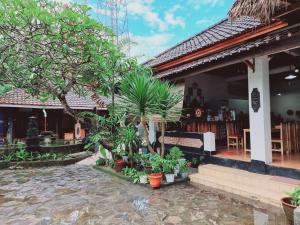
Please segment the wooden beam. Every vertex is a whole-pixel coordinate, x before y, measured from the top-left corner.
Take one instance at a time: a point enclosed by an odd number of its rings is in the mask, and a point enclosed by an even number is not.
[[[195,52],[184,56],[169,62],[160,65],[156,67],[154,67],[154,71],[156,72],[160,72],[171,68],[175,66],[195,60],[200,58],[217,52],[233,46],[245,41],[258,37],[262,35],[279,29],[288,26],[288,22],[279,21],[269,25],[265,26],[256,30],[251,31],[233,38],[231,38],[227,40],[217,44]]]
[[[247,59],[247,60],[242,61],[247,65],[247,67],[251,69],[254,74],[255,71],[255,58],[252,63],[251,61]]]

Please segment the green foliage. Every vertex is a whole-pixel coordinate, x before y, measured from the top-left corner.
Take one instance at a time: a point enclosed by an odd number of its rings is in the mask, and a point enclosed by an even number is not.
[[[12,86],[7,84],[1,84],[0,87],[0,96],[11,90],[12,90]]]
[[[178,163],[179,167],[179,171],[182,173],[188,172],[188,162],[185,160],[179,160]]]
[[[199,158],[194,157],[193,159],[192,157],[192,162],[193,166],[197,166],[200,162]]]
[[[15,152],[9,153],[11,154],[4,155],[4,160],[9,162],[18,161],[40,161],[59,160],[63,160],[65,159],[65,155],[61,153],[36,153],[30,152],[30,153],[24,148],[19,150],[18,150]]]
[[[119,137],[118,142],[119,140],[119,144],[123,144],[128,147],[134,147],[138,146],[139,142],[140,141],[138,136],[137,135],[136,131],[132,125],[130,125],[128,126],[119,128],[118,133]]]
[[[126,176],[130,178],[134,184],[138,183],[139,181],[140,174],[136,169],[132,168],[131,168],[126,167],[122,169],[121,173]]]
[[[162,171],[166,174],[173,174],[174,172],[175,167],[177,163],[177,161],[172,159],[162,159]]]
[[[170,153],[166,155],[167,160],[168,159],[177,160],[185,156],[184,155],[184,154],[179,147],[175,146],[171,148],[169,152]]]
[[[176,89],[174,85],[167,81],[163,81],[165,82],[159,82],[159,84],[156,88],[156,95],[155,97],[156,101],[156,105],[155,109],[157,114],[161,115],[162,122],[173,121],[177,121],[179,117],[180,118],[182,110],[182,107],[178,107],[177,105],[182,101],[183,97],[183,93],[181,93]]]
[[[107,160],[103,158],[99,158],[96,162],[97,167],[98,166],[102,166],[106,165],[107,161]]]
[[[157,154],[152,154],[154,155],[151,155],[150,159],[151,169],[153,173],[158,173],[162,172],[162,169],[164,168],[162,168],[164,160],[163,159],[161,156]]]
[[[114,168],[115,166],[115,161],[114,160],[110,160],[109,159],[108,164],[111,168]]]
[[[125,118],[125,113],[119,110],[112,110],[112,108],[109,108],[107,116],[102,116],[95,114],[97,113],[87,112],[81,113],[81,116],[91,119],[93,124],[95,124],[96,125],[92,127],[91,133],[87,138],[89,143],[87,147],[91,147],[97,143],[102,143],[100,142],[105,141],[110,144],[112,149],[116,149],[120,143],[118,131],[118,128],[122,122]]]
[[[28,160],[30,154],[29,153],[29,152],[24,149],[20,149],[22,150],[18,150],[15,154],[15,157],[17,161],[24,161]]]
[[[139,118],[143,116],[147,116],[153,113],[155,108],[156,102],[156,91],[159,84],[158,80],[152,77],[150,71],[145,69],[140,69],[142,70],[133,72],[122,80],[120,87],[121,97],[120,95],[121,101],[120,107],[123,107],[130,114]]]
[[[21,88],[32,95],[37,97],[44,102],[51,98],[57,98],[62,104],[67,112],[75,117],[78,113],[70,108],[66,99],[66,94],[72,90],[81,96],[90,95],[90,91],[99,94],[107,95],[115,91],[116,86],[119,81],[126,73],[137,65],[136,60],[127,58],[113,42],[113,35],[110,29],[107,28],[96,20],[89,16],[89,6],[72,3],[66,5],[58,1],[46,0],[2,0],[0,6],[0,81],[16,88]]]
[[[300,206],[300,186],[296,187],[292,192],[290,192],[285,193],[291,197],[291,201],[292,205],[296,206]]]

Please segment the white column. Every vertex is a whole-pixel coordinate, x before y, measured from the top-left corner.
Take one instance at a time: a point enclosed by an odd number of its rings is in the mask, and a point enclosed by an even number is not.
[[[249,101],[250,132],[251,146],[251,160],[254,160],[264,162],[268,164],[272,162],[271,137],[270,98],[269,75],[269,60],[267,56],[255,58],[255,70],[253,73],[252,69],[248,68],[248,79]],[[252,100],[251,96],[254,89],[258,90],[260,96],[259,100],[260,106],[257,112],[253,109],[252,104]]]

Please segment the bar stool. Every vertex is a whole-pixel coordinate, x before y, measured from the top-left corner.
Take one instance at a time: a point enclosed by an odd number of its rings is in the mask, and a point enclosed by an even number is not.
[[[280,152],[282,157],[284,155],[283,138],[283,125],[281,124],[274,127],[276,128],[274,129],[279,130],[279,134],[280,134],[278,138],[273,138],[272,136],[272,151],[276,152]]]
[[[227,136],[227,146],[229,150],[231,147],[237,149],[243,149],[243,138],[241,134],[240,134],[236,123],[231,122],[227,122],[226,124]]]

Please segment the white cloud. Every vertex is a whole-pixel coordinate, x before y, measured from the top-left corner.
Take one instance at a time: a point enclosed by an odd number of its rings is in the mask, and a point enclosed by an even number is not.
[[[152,58],[163,51],[170,47],[171,47],[169,43],[174,35],[172,34],[166,33],[162,33],[160,34],[156,34],[144,36],[135,35],[131,34],[130,39],[136,44],[131,46],[131,56],[133,56],[137,57],[140,62],[143,62]]]
[[[197,10],[204,6],[207,6],[214,7],[218,5],[224,5],[224,0],[188,0],[187,3],[193,8]]]
[[[165,13],[165,21],[168,25],[175,26],[173,27],[179,26],[183,28],[185,27],[185,22],[184,18],[183,18],[179,16],[175,16],[174,14],[175,14],[177,10],[181,9],[181,6],[177,4],[178,5],[175,5],[169,10]]]
[[[131,15],[141,17],[152,27],[158,27],[160,31],[166,31],[170,25],[171,26],[174,27],[179,26],[183,28],[185,27],[185,22],[183,18],[178,16],[174,16],[175,12],[181,7],[179,5],[175,5],[169,10],[164,13],[164,17],[162,17],[156,12],[155,11],[152,6],[153,0],[129,0],[127,8],[128,8],[128,13]]]

